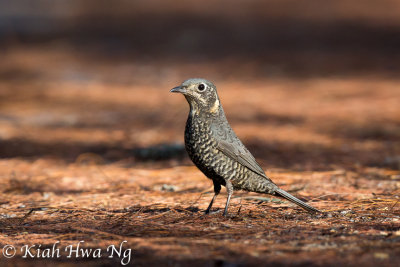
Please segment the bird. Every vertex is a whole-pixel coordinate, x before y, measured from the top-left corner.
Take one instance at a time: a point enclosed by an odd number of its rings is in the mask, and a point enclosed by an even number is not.
[[[234,191],[241,190],[267,194],[284,198],[298,205],[310,213],[317,213],[321,211],[307,204],[278,187],[265,173],[254,157],[243,144],[232,129],[226,117],[218,95],[216,86],[211,82],[205,79],[197,78],[192,78],[185,81],[180,85],[171,89],[170,92],[183,94],[189,104],[190,109],[185,128],[184,138],[186,151],[193,162],[204,175],[213,181],[214,191],[214,195],[205,213],[209,214],[214,202],[221,190],[221,186],[225,186],[227,191],[227,198],[223,216],[227,216],[230,200]]]

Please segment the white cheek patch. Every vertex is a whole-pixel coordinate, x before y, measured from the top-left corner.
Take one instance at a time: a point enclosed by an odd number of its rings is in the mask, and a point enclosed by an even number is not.
[[[202,94],[199,93],[195,91],[194,92],[195,97],[198,101],[199,100],[204,104],[208,103],[207,102],[205,99],[204,100]]]
[[[219,109],[220,103],[220,102],[217,98],[210,110],[211,113],[217,113]]]

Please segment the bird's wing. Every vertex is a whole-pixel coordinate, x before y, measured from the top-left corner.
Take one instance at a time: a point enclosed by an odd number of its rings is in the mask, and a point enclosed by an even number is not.
[[[252,171],[262,176],[266,176],[263,170],[260,166],[255,160],[253,156],[247,151],[242,150],[237,148],[234,144],[225,141],[219,140],[218,139],[217,148],[219,150],[227,156],[238,162]]]
[[[242,165],[259,175],[266,178],[266,179],[270,180],[266,175],[261,166],[257,162],[253,156],[242,143],[237,137],[231,129],[225,125],[225,127],[220,125],[220,127],[217,127],[217,131],[214,136],[217,142],[217,149],[232,159],[238,162]]]

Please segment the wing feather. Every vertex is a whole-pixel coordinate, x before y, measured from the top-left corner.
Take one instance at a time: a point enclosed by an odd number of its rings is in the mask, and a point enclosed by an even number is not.
[[[265,177],[269,180],[265,174],[261,166],[257,163],[255,159],[252,155],[244,146],[238,138],[235,143],[228,142],[217,137],[217,149],[232,159],[238,162],[242,165],[261,176]]]

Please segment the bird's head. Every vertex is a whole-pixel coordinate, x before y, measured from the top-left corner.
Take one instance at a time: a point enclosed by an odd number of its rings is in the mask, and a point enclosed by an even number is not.
[[[198,78],[192,78],[194,79],[189,79],[183,82],[181,85],[171,89],[171,93],[172,92],[182,93],[188,101],[190,106],[193,111],[198,112],[216,114],[220,111],[220,103],[219,99],[215,85],[211,82],[207,80]]]

